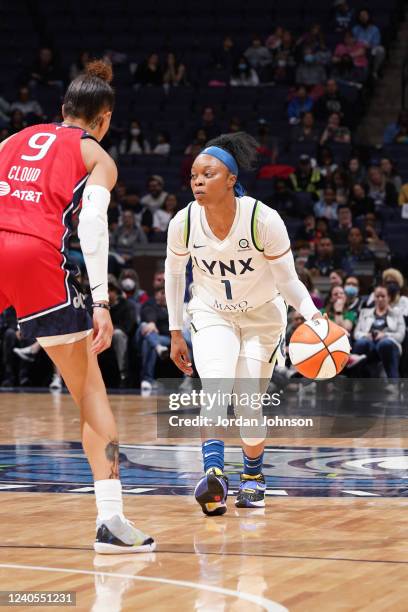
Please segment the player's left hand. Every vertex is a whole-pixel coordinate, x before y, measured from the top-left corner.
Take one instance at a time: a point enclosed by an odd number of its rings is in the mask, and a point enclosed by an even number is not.
[[[99,354],[111,346],[113,331],[113,326],[109,310],[96,307],[93,311],[93,340],[91,346],[91,352],[95,354]]]

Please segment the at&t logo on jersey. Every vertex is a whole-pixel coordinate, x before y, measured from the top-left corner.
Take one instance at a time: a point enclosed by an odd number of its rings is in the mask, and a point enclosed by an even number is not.
[[[4,181],[0,181],[0,196],[5,196],[9,194],[11,190],[11,189],[10,185],[6,182]]]
[[[42,192],[35,191],[31,190],[26,190],[16,189],[11,193],[11,197],[15,197],[23,201],[31,202],[35,203],[39,203],[42,195]],[[0,196],[6,196],[10,194],[11,188],[9,184],[5,181],[0,181]]]

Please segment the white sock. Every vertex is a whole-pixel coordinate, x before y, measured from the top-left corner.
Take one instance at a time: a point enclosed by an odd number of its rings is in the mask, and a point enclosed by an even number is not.
[[[123,510],[122,491],[121,481],[117,479],[107,479],[105,480],[99,480],[94,482],[94,486],[97,509],[98,513],[97,520],[102,521],[107,520],[115,515],[119,515],[122,520],[124,520]]]

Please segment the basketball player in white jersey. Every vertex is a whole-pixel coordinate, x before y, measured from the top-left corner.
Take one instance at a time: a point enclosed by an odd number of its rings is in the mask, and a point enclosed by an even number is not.
[[[218,136],[212,140],[195,160],[191,172],[191,186],[195,200],[173,218],[169,226],[165,278],[171,337],[171,357],[182,372],[192,375],[190,356],[181,332],[183,325],[183,301],[185,286],[185,268],[190,256],[193,262],[193,296],[188,306],[192,321],[192,341],[195,364],[205,392],[219,390],[223,393],[230,393],[265,392],[279,354],[286,326],[286,304],[293,306],[306,320],[321,317],[306,288],[297,276],[287,230],[279,214],[264,204],[244,194],[244,189],[237,180],[239,169],[252,169],[256,157],[257,142],[249,135],[243,132]],[[225,513],[229,481],[224,474],[224,444],[218,429],[201,428],[204,476],[196,486],[195,497],[206,515],[217,515]],[[262,469],[266,429],[260,425],[249,435],[241,429],[243,456],[243,471],[235,505],[239,507],[263,507],[266,487]],[[251,416],[245,407],[234,405],[236,415]],[[227,404],[219,403],[216,416],[226,416]],[[201,406],[202,416],[209,406]]]

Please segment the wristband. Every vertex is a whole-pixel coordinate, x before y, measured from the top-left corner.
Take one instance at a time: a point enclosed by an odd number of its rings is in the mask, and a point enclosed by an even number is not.
[[[110,306],[109,304],[101,303],[93,303],[92,306],[92,308],[99,308],[108,309],[106,310],[110,311]]]

